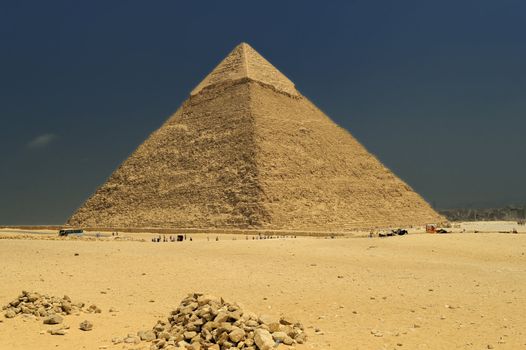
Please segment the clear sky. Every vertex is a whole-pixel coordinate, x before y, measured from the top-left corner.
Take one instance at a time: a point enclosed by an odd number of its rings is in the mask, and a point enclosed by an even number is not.
[[[470,0],[253,1],[1,1],[0,10],[0,224],[61,224],[109,176],[114,169],[187,98],[192,88],[239,42],[246,41],[297,84],[298,89],[353,135],[431,203],[440,208],[467,206],[483,207],[526,203],[526,0]]]

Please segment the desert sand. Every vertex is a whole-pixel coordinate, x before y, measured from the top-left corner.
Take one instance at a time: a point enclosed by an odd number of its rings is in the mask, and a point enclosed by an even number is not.
[[[20,317],[7,319],[0,315],[0,349],[149,349],[149,343],[134,345],[112,344],[111,339],[151,328],[158,319],[164,319],[189,292],[204,292],[237,302],[253,312],[289,316],[300,320],[306,327],[308,341],[295,349],[526,349],[526,236],[522,226],[518,234],[490,233],[516,226],[511,223],[494,224],[465,224],[456,228],[457,232],[465,228],[470,232],[446,234],[410,234],[406,236],[384,238],[352,237],[325,238],[305,237],[264,240],[247,240],[242,235],[222,235],[217,242],[214,235],[192,235],[195,240],[176,243],[151,243],[152,234],[123,234],[132,239],[116,241],[113,237],[98,240],[72,239],[49,240],[47,234],[29,235],[27,240],[19,233],[6,230],[0,231],[0,246],[0,305],[5,305],[25,290],[60,296],[65,294],[74,299],[99,306],[103,313],[65,316],[65,322],[72,327],[65,336],[54,336],[45,332],[54,326],[42,325],[42,320]],[[95,325],[91,332],[83,332],[77,327],[85,318]],[[471,233],[475,229],[483,233]]]

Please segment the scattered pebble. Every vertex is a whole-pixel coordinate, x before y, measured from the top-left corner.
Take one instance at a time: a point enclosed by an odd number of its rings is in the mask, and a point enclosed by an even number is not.
[[[93,329],[93,325],[90,321],[86,320],[82,322],[81,322],[79,326],[80,330],[87,331],[91,331]]]
[[[93,304],[89,306],[87,310],[88,313],[100,313],[103,311],[100,308]]]
[[[375,336],[376,337],[383,337],[383,333],[377,330],[373,330],[375,329],[371,330],[371,334]]]
[[[66,335],[67,333],[66,329],[65,329],[59,328],[61,329],[54,329],[48,330],[48,334],[49,333],[52,335]]]

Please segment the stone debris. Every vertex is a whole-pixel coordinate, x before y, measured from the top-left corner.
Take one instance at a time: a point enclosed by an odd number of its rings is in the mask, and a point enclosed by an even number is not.
[[[55,314],[45,318],[43,321],[44,324],[48,324],[53,325],[62,323],[63,319],[60,315]]]
[[[120,337],[113,337],[112,340],[112,342],[114,345],[119,344],[123,342],[123,339]]]
[[[139,331],[137,334],[138,337],[143,341],[148,341],[148,342],[152,341],[156,339],[156,335],[153,330],[148,330],[146,331]]]
[[[67,333],[67,331],[70,327],[66,325],[62,325],[60,328],[52,329],[46,331],[52,335],[66,335]],[[44,334],[46,333],[41,333]]]
[[[126,338],[112,338],[113,344],[126,343],[138,343],[142,341],[151,342],[150,350],[169,349],[214,350],[234,349],[257,350],[270,350],[281,344],[287,345],[302,344],[307,340],[303,325],[298,322],[287,317],[276,318],[268,315],[258,316],[254,313],[243,310],[241,306],[235,303],[229,303],[218,297],[196,293],[190,293],[170,315],[167,321],[161,320],[150,330],[139,331],[136,335],[130,333]]]
[[[83,309],[85,304],[81,302],[74,302],[66,295],[62,297],[50,296],[34,292],[23,291],[19,296],[8,304],[2,307],[5,318],[13,318],[17,316],[28,316],[40,318],[44,318],[42,323],[51,325],[63,323],[63,316],[74,314],[79,314],[80,312],[97,313],[101,312],[100,308],[92,304],[87,310]]]
[[[100,308],[95,305],[91,305],[87,308],[86,312],[89,313],[100,313],[103,311]]]
[[[91,331],[93,329],[93,325],[90,321],[86,320],[82,322],[81,322],[79,326],[80,330],[87,331]]]
[[[275,342],[272,335],[271,335],[269,331],[259,328],[261,329],[256,329],[254,333],[254,339],[258,349],[265,350],[270,350],[274,347],[275,343]]]
[[[67,330],[62,328],[58,329],[52,329],[48,330],[48,334],[49,333],[52,335],[65,335],[67,334]]]
[[[129,344],[137,344],[141,342],[141,338],[140,337],[133,334],[128,334],[128,336],[123,339],[123,342]]]

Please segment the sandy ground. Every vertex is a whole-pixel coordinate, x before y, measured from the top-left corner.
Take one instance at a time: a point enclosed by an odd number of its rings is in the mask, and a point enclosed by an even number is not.
[[[138,235],[147,241],[106,241],[23,239],[0,239],[0,305],[5,305],[25,289],[60,296],[66,294],[76,301],[94,303],[103,309],[103,313],[64,317],[71,328],[66,336],[51,336],[44,331],[54,326],[43,325],[41,321],[19,317],[11,319],[0,318],[0,349],[149,349],[147,343],[131,346],[111,343],[111,338],[153,327],[157,319],[164,319],[187,293],[197,291],[213,294],[243,304],[246,309],[259,313],[288,315],[303,321],[309,336],[308,342],[295,349],[526,349],[526,234],[456,233],[446,235],[416,234],[401,237],[377,238],[311,238],[256,240],[223,236],[219,241],[196,235],[193,242],[171,243],[153,243],[148,240],[151,234]],[[78,324],[85,319],[92,321],[95,328],[90,332],[79,331]],[[487,230],[504,230],[502,225],[492,226]],[[321,328],[321,334],[315,334],[314,328]],[[113,306],[118,312],[108,312]],[[484,230],[475,225],[473,229]]]

